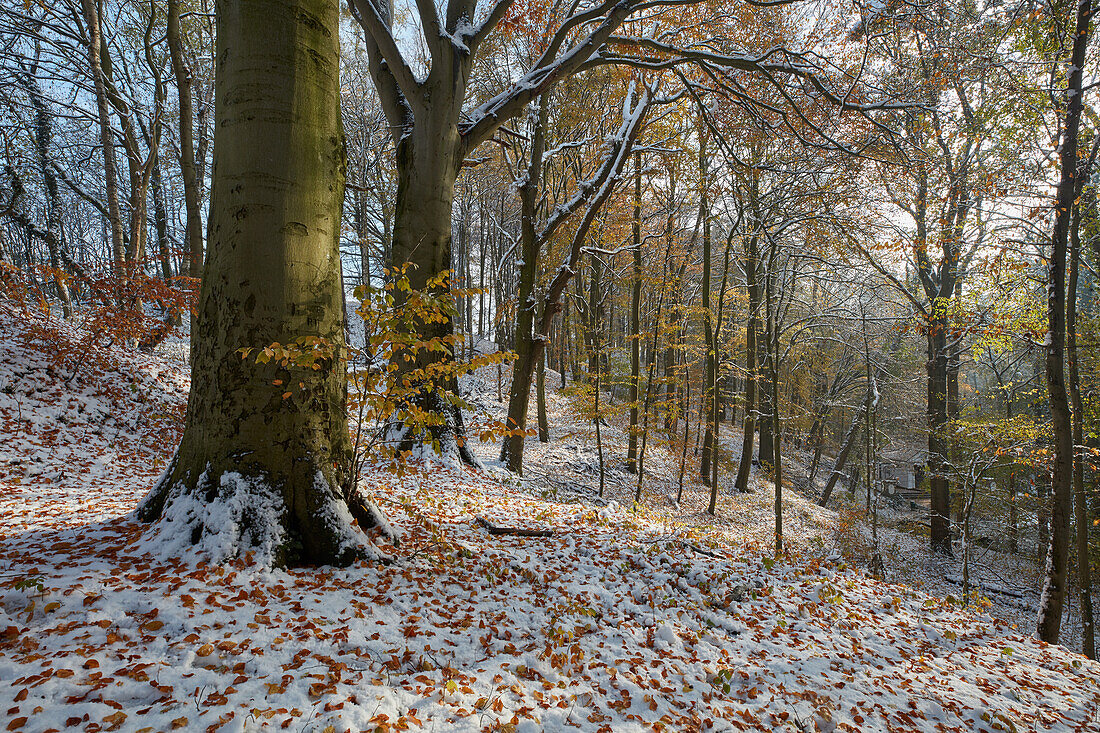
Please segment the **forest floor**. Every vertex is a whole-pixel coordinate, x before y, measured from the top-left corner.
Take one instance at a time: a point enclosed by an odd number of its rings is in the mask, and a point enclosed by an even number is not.
[[[486,471],[427,470],[403,476],[371,472],[364,480],[402,538],[392,564],[266,571],[239,562],[210,567],[189,556],[164,558],[170,542],[129,514],[163,469],[177,441],[189,379],[178,342],[153,354],[83,347],[79,329],[31,324],[0,306],[0,720],[6,730],[227,731],[557,730],[1088,731],[1100,727],[1100,665],[1060,647],[1044,645],[1001,620],[905,585],[880,582],[844,559],[845,522],[790,490],[784,506],[788,555],[772,559],[772,495],[761,481],[749,495],[721,494],[717,519],[702,512],[708,489],[688,480],[682,502],[673,501],[678,458],[651,445],[641,511],[631,511],[635,477],[622,471],[622,431],[607,428],[609,479],[604,498],[595,495],[591,434],[562,394],[550,394],[552,442],[529,441],[527,479],[510,479],[489,461]],[[483,374],[466,384],[486,410],[496,403],[494,374]],[[550,537],[491,536],[477,519],[500,525],[551,530]]]

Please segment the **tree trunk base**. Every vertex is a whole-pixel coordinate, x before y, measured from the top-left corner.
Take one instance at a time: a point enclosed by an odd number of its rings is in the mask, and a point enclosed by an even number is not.
[[[356,488],[350,501],[345,501],[338,487],[332,487],[320,468],[301,467],[280,482],[244,463],[234,469],[217,472],[209,466],[199,474],[182,470],[177,456],[163,476],[137,508],[134,515],[142,522],[157,524],[155,539],[164,554],[177,557],[189,551],[214,564],[236,559],[249,559],[263,565],[281,567],[308,564],[349,565],[358,560],[389,562],[390,558],[373,544],[365,531],[376,528],[393,538],[393,533],[379,511]]]
[[[465,466],[480,470],[485,467],[468,446],[468,441],[461,409],[434,392],[421,395],[420,406],[424,411],[444,416],[441,424],[428,426],[417,430],[411,430],[402,423],[392,424],[387,428],[386,443],[396,447],[397,454],[405,456],[405,460],[414,460],[439,463],[455,470]]]

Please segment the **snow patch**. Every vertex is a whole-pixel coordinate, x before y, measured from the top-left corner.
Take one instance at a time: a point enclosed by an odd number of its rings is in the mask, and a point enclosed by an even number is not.
[[[208,469],[199,478],[197,486],[191,491],[184,483],[178,483],[169,491],[164,512],[155,529],[142,541],[144,550],[161,559],[190,558],[216,564],[251,553],[261,565],[271,565],[278,550],[286,541],[282,520],[286,510],[282,496],[265,480],[232,472],[221,473],[214,487]],[[212,491],[214,496],[208,502],[203,499]],[[332,522],[342,521],[343,517],[333,517]]]

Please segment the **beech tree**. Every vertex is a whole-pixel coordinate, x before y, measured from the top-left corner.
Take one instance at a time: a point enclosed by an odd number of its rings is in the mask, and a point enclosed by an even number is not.
[[[1037,623],[1038,638],[1049,643],[1058,643],[1068,580],[1070,531],[1070,520],[1073,508],[1073,479],[1074,445],[1069,401],[1065,380],[1066,324],[1066,270],[1070,228],[1077,191],[1078,135],[1083,109],[1083,72],[1093,10],[1092,0],[1078,0],[1071,54],[1065,75],[1066,86],[1061,134],[1060,159],[1061,174],[1056,193],[1047,296],[1048,329],[1045,368],[1051,414],[1053,422],[1054,452],[1053,458],[1051,528],[1044,581]]]
[[[442,9],[433,0],[416,0],[417,23],[394,27],[393,7],[382,0],[350,0],[353,13],[365,32],[371,70],[395,143],[398,174],[392,255],[395,266],[411,262],[410,287],[420,290],[452,266],[451,218],[456,178],[467,156],[541,95],[565,78],[602,65],[624,65],[655,72],[691,66],[714,78],[736,73],[760,73],[792,103],[791,83],[841,109],[865,113],[883,105],[851,94],[859,72],[843,80],[844,93],[832,92],[828,74],[809,57],[778,46],[761,55],[734,36],[725,38],[720,51],[705,50],[694,43],[699,29],[707,25],[703,4],[689,0],[599,0],[541,7],[500,0],[480,9],[474,0],[449,0]],[[500,86],[491,79],[474,78],[493,31],[523,22],[536,28],[537,56],[512,82]],[[421,408],[447,417],[429,431],[429,441],[472,462],[460,432],[460,410],[438,390],[424,389],[416,396]],[[397,40],[410,35],[421,42],[425,57],[419,70]],[[449,338],[455,329],[452,322],[420,324],[425,338]],[[665,17],[664,10],[688,6],[698,9],[699,20],[685,29],[679,17]],[[422,369],[434,361],[453,359],[453,355],[427,351],[406,366],[410,370]],[[471,90],[492,89],[487,97],[470,100]],[[726,13],[714,13],[717,22],[730,23]],[[725,87],[736,95],[740,88],[735,80]],[[413,448],[411,434],[404,447]]]
[[[632,84],[623,105],[623,120],[617,131],[611,136],[603,161],[589,178],[577,182],[575,191],[543,218],[540,214],[540,187],[546,150],[547,100],[543,96],[533,120],[529,165],[519,188],[522,210],[520,240],[521,263],[519,276],[514,344],[517,355],[510,389],[507,427],[513,431],[502,443],[501,460],[511,471],[521,472],[524,440],[533,370],[543,361],[554,317],[561,310],[562,298],[572,277],[579,267],[587,235],[598,214],[613,192],[644,122],[648,109],[653,102],[654,88],[637,89]],[[544,292],[536,293],[536,279],[544,249],[556,232],[578,211],[582,212],[564,258]]]
[[[344,186],[345,151],[339,112],[339,9],[337,0],[222,0],[217,7],[216,127],[208,252],[192,341],[192,382],[183,437],[169,470],[137,509],[142,521],[161,520],[164,531],[188,533],[193,543],[208,541],[213,561],[254,550],[266,561],[281,565],[301,561],[342,564],[368,555],[368,540],[353,523],[350,508],[365,528],[375,517],[349,484],[351,452],[347,423],[343,322],[344,309],[338,241]],[[304,364],[279,358],[278,345],[297,344],[320,355]],[[261,357],[241,353],[252,347]]]

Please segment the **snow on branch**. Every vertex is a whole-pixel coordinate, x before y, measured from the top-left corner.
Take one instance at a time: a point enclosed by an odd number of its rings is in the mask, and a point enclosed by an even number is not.
[[[349,0],[353,14],[365,32],[368,42],[368,53],[379,56],[378,61],[384,63],[388,72],[392,75],[405,99],[411,101],[420,101],[420,85],[397,45],[392,32],[389,21],[376,4],[377,0]]]

